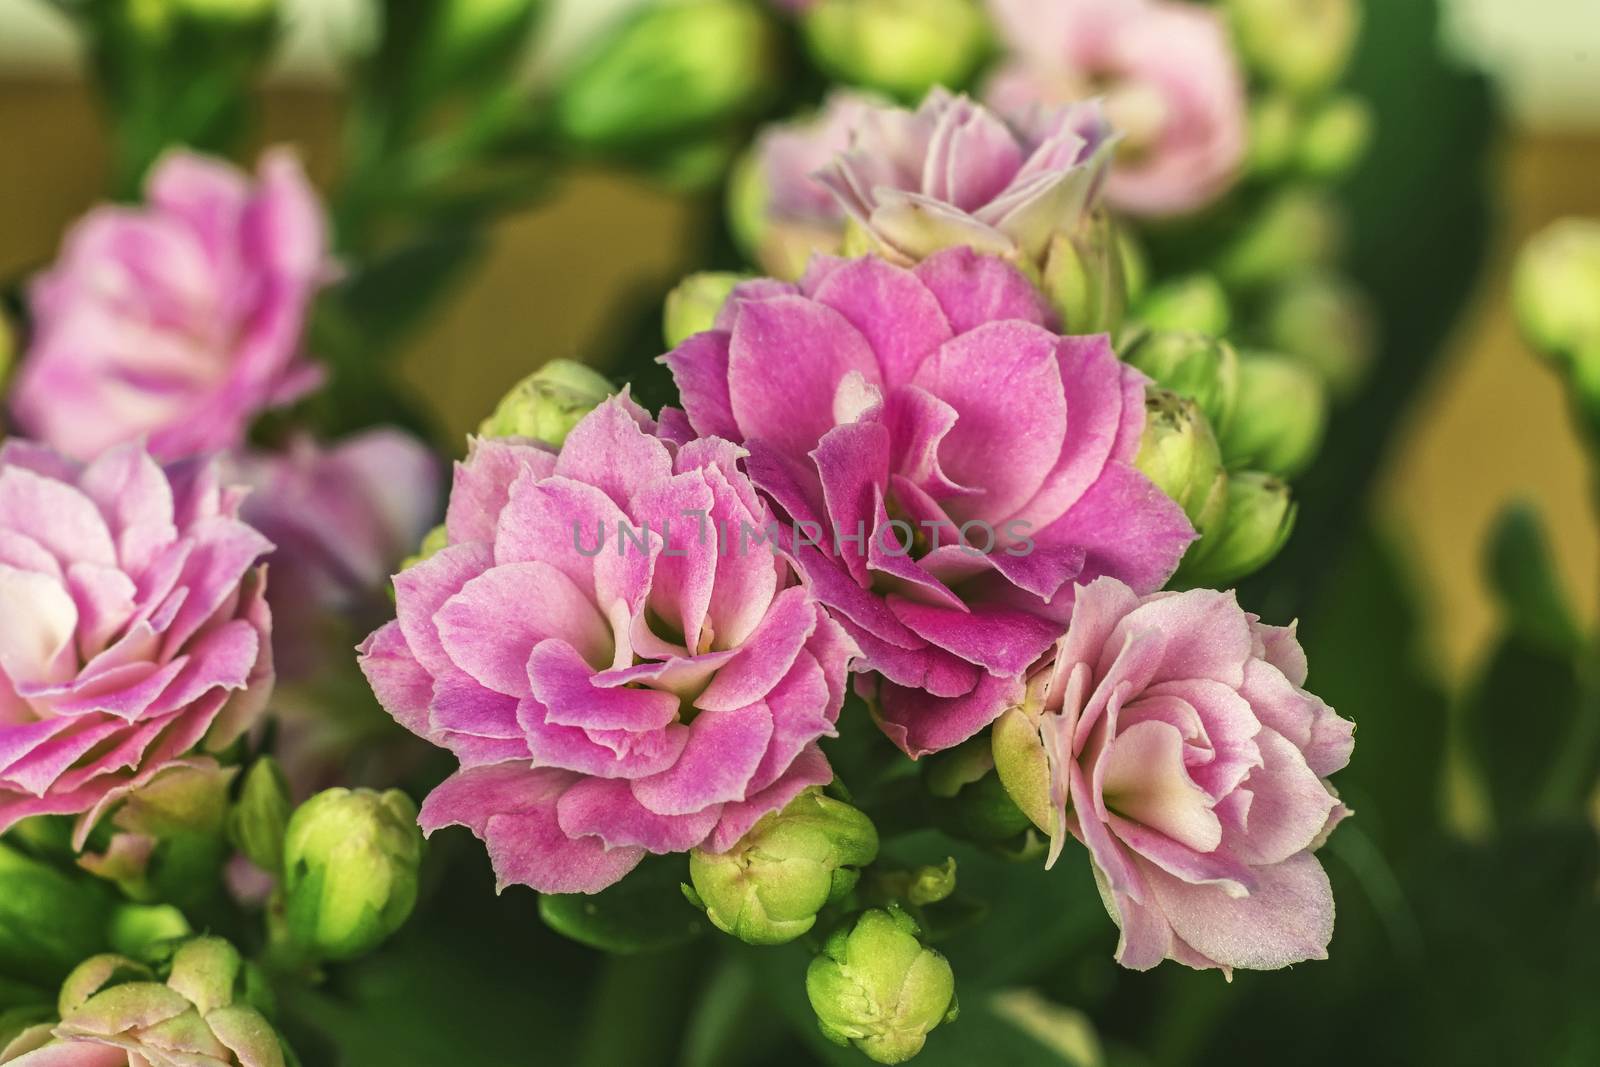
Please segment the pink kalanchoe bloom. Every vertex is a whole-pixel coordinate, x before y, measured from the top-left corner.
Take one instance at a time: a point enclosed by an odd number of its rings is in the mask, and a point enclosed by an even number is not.
[[[786,279],[800,276],[811,253],[838,254],[844,245],[846,210],[817,175],[850,147],[852,131],[884,103],[865,93],[835,90],[816,114],[765,127],[734,184],[733,220],[752,257],[770,274]]]
[[[813,590],[863,649],[858,668],[880,673],[879,712],[887,734],[912,757],[954,746],[988,725],[1017,696],[1020,675],[1061,635],[1075,582],[1110,573],[1149,593],[1166,582],[1194,534],[1180,509],[1132,465],[1143,428],[1145,377],[1116,358],[1106,336],[1062,337],[1048,327],[1049,313],[1026,277],[1002,260],[956,247],[906,270],[873,256],[852,260],[817,258],[798,286],[763,279],[735,289],[714,330],[694,336],[667,356],[694,431],[744,443],[750,477],[785,513],[784,533]]]
[[[227,163],[184,152],[169,153],[151,170],[144,207],[103,206],[75,225],[55,266],[35,280],[28,296],[35,330],[12,394],[12,414],[27,434],[79,459],[90,460],[110,446],[144,436],[157,459],[176,459],[236,446],[259,411],[297,399],[318,385],[321,371],[301,357],[301,342],[308,306],[319,288],[332,277],[322,208],[294,155],[280,148],[265,155],[256,182]]]
[[[604,402],[575,427],[558,453],[520,439],[479,439],[457,472],[446,517],[449,546],[395,578],[398,618],[373,634],[362,648],[362,665],[380,701],[400,723],[458,756],[463,768],[430,795],[420,813],[424,830],[463,824],[485,841],[501,884],[524,884],[544,892],[595,892],[621,879],[648,853],[729,849],[758,818],[833,776],[816,740],[833,734],[853,646],[779,554],[743,534],[766,526],[766,509],[737,465],[739,449],[713,438],[678,444],[656,435],[653,422],[624,395]]]
[[[1035,108],[1013,125],[965,97],[935,87],[915,111],[889,107],[874,109],[857,121],[850,148],[815,176],[834,193],[846,212],[873,240],[877,251],[905,265],[945,248],[961,245],[1022,261],[1039,262],[1055,233],[1073,230],[1098,197],[1110,151],[1109,131],[1096,104],[1082,104],[1050,110]]]
[[[420,440],[394,428],[371,429],[326,448],[306,436],[293,440],[284,452],[238,452],[227,459],[228,479],[252,487],[242,506],[242,517],[274,543],[268,599],[277,625],[276,664],[281,681],[300,680],[316,674],[332,652],[348,657],[352,640],[337,637],[346,630],[365,635],[390,613],[387,582],[438,518],[441,463]]]
[[[220,487],[216,465],[190,462],[163,471],[138,443],[114,447],[85,468],[39,445],[13,440],[0,447],[0,697],[0,832],[29,815],[80,813],[79,840],[116,801],[197,751],[225,748],[258,718],[271,692],[270,616],[264,597],[265,572],[258,562],[272,545],[238,518],[239,493]]]
[[[1243,80],[1222,16],[1193,4],[1157,0],[990,0],[990,8],[1010,55],[990,78],[984,100],[1007,116],[1024,120],[1039,109],[1100,95],[1111,123],[1121,138],[1106,189],[1106,199],[1120,211],[1141,216],[1165,216],[1196,211],[1224,194],[1238,175],[1247,147],[1247,105]]]
[[[1335,916],[1328,879],[1312,852],[1347,812],[1326,779],[1347,764],[1353,748],[1353,725],[1303,689],[1308,665],[1292,628],[1266,626],[1240,608],[1233,593],[1199,590],[1140,597],[1120,582],[1103,578],[1079,590],[1069,628],[1050,661],[1030,679],[1030,703],[997,727],[997,761],[1007,777],[1004,738],[1015,714],[1031,717],[1048,771],[1048,819],[1053,837],[1052,864],[1068,831],[1088,848],[1108,909],[1122,930],[1116,958],[1128,968],[1147,969],[1168,958],[1196,968],[1272,969],[1325,956]]]

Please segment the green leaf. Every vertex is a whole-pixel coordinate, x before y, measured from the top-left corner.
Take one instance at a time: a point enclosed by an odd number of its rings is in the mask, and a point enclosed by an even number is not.
[[[1502,511],[1491,534],[1486,564],[1490,582],[1505,614],[1507,627],[1526,643],[1554,654],[1572,655],[1581,643],[1581,632],[1561,585],[1546,533],[1537,511],[1527,503],[1514,503]]]
[[[648,860],[623,881],[599,894],[552,894],[539,897],[539,915],[549,927],[568,938],[603,951],[623,954],[666,949],[687,943],[706,929],[705,919],[684,900],[680,887],[686,876],[681,856]]]

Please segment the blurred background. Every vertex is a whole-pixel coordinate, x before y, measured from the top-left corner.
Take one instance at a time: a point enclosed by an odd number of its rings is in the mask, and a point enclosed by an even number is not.
[[[1414,415],[1387,453],[1375,497],[1381,521],[1406,548],[1428,616],[1427,649],[1446,678],[1458,678],[1492,633],[1494,616],[1476,564],[1487,528],[1506,500],[1527,498],[1544,513],[1564,576],[1581,591],[1600,587],[1600,536],[1587,503],[1586,475],[1557,381],[1518,341],[1507,295],[1511,256],[1527,236],[1558,216],[1600,214],[1600,10],[1593,0],[1445,0],[1440,44],[1454,60],[1486,70],[1506,106],[1507,120],[1492,148],[1493,190],[1491,250],[1470,302],[1416,400]],[[662,289],[692,266],[703,219],[691,201],[635,177],[596,169],[567,177],[554,197],[492,225],[488,252],[402,356],[405,378],[428,396],[451,434],[466,434],[512,383],[551,357],[603,363],[619,324],[618,294]],[[76,39],[62,16],[37,0],[0,0],[0,271],[5,278],[52,259],[63,227],[100,197],[107,183],[107,146],[94,97],[82,78]],[[340,116],[334,57],[358,26],[360,5],[346,0],[306,0],[289,6],[289,37],[264,93],[260,141],[299,144],[316,178],[331,179]]]
[[[1371,0],[1348,83],[1376,112],[1371,154],[1341,188],[1351,218],[1344,260],[1381,314],[1383,338],[1365,393],[1337,414],[1322,457],[1300,485],[1301,525],[1278,561],[1243,587],[1243,603],[1279,622],[1300,614],[1317,691],[1360,724],[1357,758],[1338,784],[1360,815],[1329,842],[1340,917],[1330,961],[1275,975],[1241,974],[1232,985],[1172,966],[1138,976],[1110,964],[1111,929],[1087,880],[1057,879],[1045,890],[992,857],[961,850],[962,877],[995,902],[990,932],[949,941],[969,1022],[929,1048],[927,1064],[985,1062],[982,991],[1028,982],[1092,1017],[1109,1049],[1138,1047],[1144,1058],[1066,1056],[1073,1063],[1600,1063],[1600,1036],[1589,1017],[1600,955],[1573,947],[1594,944],[1600,864],[1592,825],[1547,818],[1537,788],[1565,749],[1577,658],[1532,642],[1504,588],[1492,589],[1484,557],[1508,503],[1527,501],[1541,516],[1566,602],[1592,625],[1600,579],[1592,477],[1560,379],[1519,337],[1509,294],[1513,259],[1528,236],[1562,215],[1600,216],[1600,11],[1598,0]],[[829,1055],[798,992],[796,959],[701,946],[614,963],[540,928],[530,893],[490,899],[481,854],[444,835],[431,910],[370,965],[341,971],[332,990],[289,1005],[297,1024],[335,1036],[352,1067],[460,1062],[461,1034],[487,1066],[527,1062],[527,1034],[542,1014],[553,1061],[592,1064],[659,1062],[662,1017],[693,1047],[701,1025],[761,996],[774,1000],[811,1044],[793,1049],[772,1034],[762,1055],[685,1063],[787,1064]],[[400,374],[455,448],[512,384],[551,358],[574,358],[629,378],[659,349],[659,300],[685,271],[706,266],[726,237],[718,203],[621,169],[577,164],[534,207],[496,212],[456,288],[404,336]],[[21,277],[53,260],[65,226],[122,181],[102,102],[84,76],[77,35],[45,0],[0,0],[0,280]],[[252,144],[295,143],[320,185],[333,189],[350,154],[339,58],[360,47],[369,0],[288,0],[287,38],[260,93]],[[628,0],[553,3],[553,25],[525,66],[531,78],[591,22]],[[573,1026],[579,1012],[615,1024],[617,1004],[650,1008],[636,1028]],[[820,84],[785,87],[802,100]]]

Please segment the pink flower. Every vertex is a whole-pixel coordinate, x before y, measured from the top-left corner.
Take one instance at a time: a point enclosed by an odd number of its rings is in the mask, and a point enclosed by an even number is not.
[[[650,419],[624,396],[605,401],[573,429],[559,453],[519,439],[479,439],[457,473],[446,518],[449,546],[395,578],[398,618],[373,634],[362,648],[362,667],[384,707],[403,725],[459,757],[463,769],[431,793],[420,813],[424,830],[463,824],[485,841],[501,884],[525,884],[544,892],[595,892],[621,879],[648,852],[725,851],[757,820],[833,774],[815,741],[833,734],[853,646],[774,549],[741,536],[766,525],[766,509],[736,465],[739,451],[726,441],[700,440],[678,445],[657,435]]]
[[[1049,662],[1030,678],[1028,703],[997,726],[996,752],[1003,779],[1025,807],[1042,807],[1053,834],[1052,864],[1061,849],[1063,827],[1088,848],[1108,909],[1122,930],[1116,958],[1127,967],[1147,970],[1167,957],[1192,967],[1270,969],[1325,956],[1335,917],[1329,881],[1312,852],[1347,812],[1325,779],[1349,762],[1354,726],[1304,689],[1307,661],[1292,628],[1266,626],[1240,608],[1233,594],[1202,590],[1141,597],[1109,577],[1079,590],[1069,629]],[[1015,789],[1004,738],[1022,714],[1036,727],[1048,772],[1048,801],[1029,803],[1030,788]]]
[[[1041,297],[1021,274],[1002,260],[956,247],[906,270],[871,256],[851,261],[817,258],[798,287],[765,279],[736,288],[714,330],[694,336],[667,356],[694,431],[744,443],[750,476],[784,513],[784,533],[813,590],[863,649],[858,668],[880,673],[879,712],[886,733],[912,757],[956,745],[988,725],[1020,692],[1019,677],[1063,632],[1075,582],[1110,573],[1147,592],[1163,585],[1194,535],[1181,510],[1132,466],[1144,421],[1144,376],[1117,360],[1106,337],[1062,337],[1049,329]]]
[[[817,175],[850,147],[852,131],[882,104],[870,95],[842,90],[833,92],[815,115],[768,126],[755,141],[751,156],[733,187],[732,217],[753,258],[771,275],[786,278],[798,277],[813,251],[836,255],[843,247],[846,217],[844,208]]]
[[[277,624],[276,658],[280,680],[303,679],[316,674],[333,651],[346,656],[354,637],[342,639],[342,632],[367,633],[390,613],[386,582],[438,518],[440,463],[424,444],[402,431],[380,427],[325,447],[306,437],[296,438],[283,453],[247,451],[229,458],[229,477],[253,488],[242,507],[242,517],[277,546],[269,559],[273,579],[267,597]]]
[[[1225,193],[1237,176],[1248,145],[1244,83],[1221,15],[1196,5],[1158,0],[989,0],[992,13],[1010,55],[989,80],[984,96],[988,103],[1010,117],[1024,119],[1039,109],[1099,95],[1121,139],[1105,195],[1114,208],[1134,215],[1163,216],[1196,211]]]
[[[71,230],[58,263],[34,281],[29,296],[35,331],[12,394],[13,415],[26,433],[77,459],[89,460],[113,445],[144,436],[158,459],[176,459],[238,445],[252,419],[265,408],[291,402],[317,386],[321,371],[300,357],[307,305],[331,276],[322,210],[294,155],[277,149],[264,156],[256,183],[226,163],[179,151],[165,156],[150,174],[145,208],[106,206],[93,210]]]
[[[905,265],[943,249],[961,244],[982,252],[1035,262],[1041,260],[1054,233],[1073,230],[1097,198],[1109,152],[1108,131],[1095,104],[1033,111],[1012,125],[969,99],[935,87],[916,111],[888,107],[873,109],[857,121],[850,148],[815,176],[833,192],[847,214],[871,236],[881,253]]]
[[[13,440],[0,447],[0,698],[0,832],[29,815],[80,814],[79,845],[101,813],[198,748],[214,751],[228,746],[259,717],[271,691],[270,616],[263,597],[265,572],[257,563],[272,545],[238,518],[239,493],[219,487],[216,466],[192,462],[163,471],[138,444],[118,445],[84,468],[38,445]]]

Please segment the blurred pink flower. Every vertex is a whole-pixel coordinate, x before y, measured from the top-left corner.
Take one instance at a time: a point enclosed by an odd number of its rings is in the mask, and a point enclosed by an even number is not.
[[[744,444],[751,478],[789,520],[781,530],[815,593],[863,649],[857,668],[877,672],[880,722],[891,739],[913,757],[957,745],[993,721],[1020,693],[1020,676],[1060,637],[1076,583],[1109,573],[1148,593],[1165,583],[1194,534],[1180,509],[1132,465],[1143,430],[1145,377],[1118,360],[1105,336],[1064,337],[1051,330],[1041,296],[1019,270],[964,247],[945,250],[907,270],[872,255],[851,261],[817,257],[798,286],[764,279],[735,288],[714,329],[690,338],[667,356],[693,430]]]
[[[1222,16],[1197,5],[1163,0],[988,0],[1008,56],[989,79],[983,98],[1003,113],[1020,122],[1039,109],[1100,95],[1120,140],[1105,193],[1117,210],[1148,217],[1194,212],[1219,198],[1236,179],[1248,144],[1244,81]]]
[[[1240,608],[1233,594],[1202,590],[1141,597],[1108,577],[1079,590],[1069,629],[1029,690],[1042,703],[1037,722],[1050,777],[1053,864],[1067,831],[1087,846],[1107,905],[1122,932],[1116,958],[1128,968],[1149,969],[1167,957],[1195,968],[1271,969],[1325,956],[1335,916],[1328,879],[1312,852],[1347,812],[1325,779],[1346,765],[1353,749],[1353,725],[1303,689],[1308,665],[1292,628],[1266,626]]]
[[[349,658],[349,642],[336,637],[346,631],[364,635],[389,614],[388,580],[438,518],[441,463],[422,442],[400,430],[379,427],[326,447],[305,436],[294,439],[283,452],[244,451],[227,460],[228,478],[252,487],[242,506],[241,516],[274,543],[268,599],[276,622],[276,661],[280,679],[292,682],[315,674],[332,653]]]
[[[875,250],[906,266],[939,250],[959,245],[1021,261],[1041,261],[1053,234],[1073,230],[1098,197],[1109,152],[1108,131],[1096,104],[1084,104],[1053,109],[1035,108],[1010,123],[966,97],[935,87],[915,111],[891,107],[874,108],[857,118],[849,148],[815,176],[832,192],[846,212],[875,241]]]
[[[39,445],[13,440],[0,447],[0,651],[0,832],[29,815],[80,813],[79,844],[102,813],[198,748],[215,751],[229,745],[258,718],[273,686],[269,612],[263,597],[265,572],[257,563],[273,546],[237,517],[240,493],[220,487],[216,465],[191,461],[163,471],[138,444],[118,445],[84,468]]]
[[[310,301],[332,275],[321,205],[293,153],[279,148],[265,155],[256,181],[224,162],[181,151],[167,154],[149,174],[145,207],[102,206],[89,213],[69,233],[58,262],[34,281],[29,294],[34,333],[13,388],[12,413],[27,434],[84,461],[116,444],[142,437],[158,460],[176,459],[236,446],[259,411],[296,400],[319,384],[321,370],[302,358],[302,335]]]
[[[770,545],[746,544],[738,532],[765,526],[766,509],[737,465],[739,450],[722,440],[670,443],[625,395],[604,402],[575,427],[558,453],[520,439],[478,439],[456,476],[447,514],[448,546],[395,578],[398,619],[375,632],[362,647],[362,667],[382,703],[401,724],[458,756],[463,768],[428,796],[420,816],[425,831],[463,824],[485,841],[501,884],[524,884],[545,892],[595,892],[619,880],[648,853],[728,849],[758,818],[833,775],[815,741],[833,734],[853,646]]]

